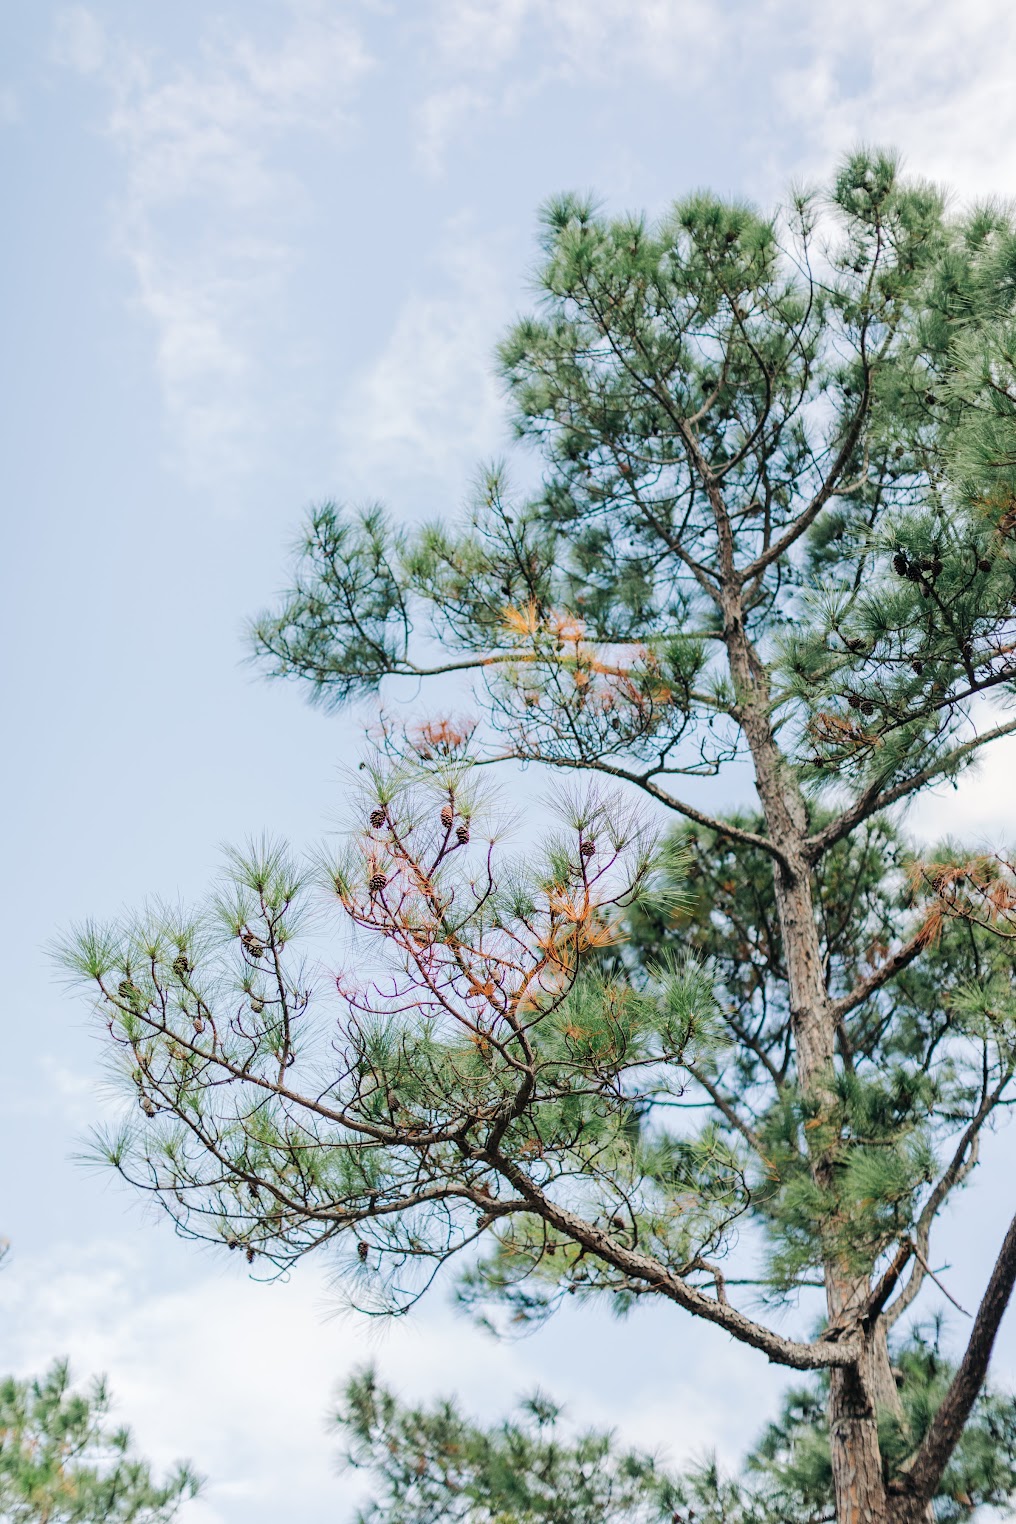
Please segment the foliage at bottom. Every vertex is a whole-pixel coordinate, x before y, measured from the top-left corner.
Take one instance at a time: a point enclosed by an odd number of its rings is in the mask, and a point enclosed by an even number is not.
[[[71,1390],[67,1361],[57,1361],[43,1377],[23,1380],[7,1377],[0,1382],[0,1521],[4,1524],[168,1524],[184,1499],[195,1496],[201,1483],[188,1466],[180,1464],[161,1484],[153,1479],[150,1464],[134,1455],[129,1429],[108,1426],[110,1399],[103,1380],[94,1380],[87,1391]]]
[[[402,1403],[368,1368],[351,1377],[335,1417],[345,1442],[347,1464],[371,1473],[373,1499],[359,1512],[357,1524],[683,1524],[824,1524],[835,1519],[824,1375],[787,1393],[778,1417],[768,1425],[737,1476],[725,1475],[712,1455],[674,1472],[649,1453],[624,1447],[612,1431],[569,1429],[558,1406],[539,1393],[520,1403],[514,1415],[487,1428],[464,1417],[455,1403],[446,1399],[418,1409]],[[985,1388],[945,1474],[933,1505],[936,1524],[960,1524],[981,1507],[1003,1508],[1016,1497],[1016,1398]],[[939,1325],[915,1329],[896,1351],[894,1367],[905,1418],[885,1421],[880,1437],[888,1465],[897,1468],[918,1448],[952,1378],[953,1368],[941,1352]]]

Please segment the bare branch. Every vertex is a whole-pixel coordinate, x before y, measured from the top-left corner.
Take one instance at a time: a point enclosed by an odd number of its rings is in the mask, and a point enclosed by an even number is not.
[[[928,944],[930,935],[927,925],[923,925],[916,933],[876,969],[860,980],[848,994],[830,1003],[830,1011],[834,1019],[838,1021],[864,1002],[912,962]]]
[[[966,1179],[976,1165],[980,1131],[1001,1097],[1011,1078],[1012,1071],[1007,1071],[994,1089],[984,1096],[975,1114],[964,1130],[950,1162],[930,1193],[918,1219],[915,1237],[915,1268],[899,1296],[885,1314],[887,1322],[891,1327],[916,1298],[925,1278],[931,1231],[940,1210],[950,1193]]]
[[[865,820],[925,786],[936,778],[949,773],[956,763],[980,748],[1002,737],[1016,732],[1016,719],[998,726],[949,751],[944,757],[886,789],[877,781],[873,782],[847,809],[808,839],[805,849],[810,861],[816,862],[834,845]]]
[[[741,584],[747,584],[785,554],[808,529],[831,498],[835,495],[838,483],[860,436],[864,420],[867,414],[870,394],[870,371],[866,376],[861,400],[846,434],[842,445],[824,482],[807,506],[786,531],[752,562],[739,573]]]
[[[544,765],[572,770],[596,771],[635,785],[648,795],[688,819],[726,838],[761,850],[782,864],[787,862],[785,852],[770,838],[737,826],[719,817],[714,817],[673,796],[652,781],[652,774],[640,774],[619,766],[596,759],[553,757],[542,753],[524,758]],[[491,758],[491,762],[523,759],[513,751]]]
[[[761,1155],[762,1147],[757,1134],[740,1116],[731,1102],[698,1066],[689,1063],[688,1072],[706,1093],[717,1108],[729,1123],[745,1140],[754,1151]]]

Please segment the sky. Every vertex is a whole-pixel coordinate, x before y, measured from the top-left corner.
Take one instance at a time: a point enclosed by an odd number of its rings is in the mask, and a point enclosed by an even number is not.
[[[351,1516],[356,1486],[339,1472],[327,1414],[342,1375],[369,1358],[409,1397],[457,1391],[472,1410],[491,1417],[539,1384],[564,1399],[579,1422],[619,1423],[626,1437],[681,1459],[712,1445],[732,1461],[776,1399],[780,1378],[717,1334],[664,1311],[619,1325],[592,1311],[572,1311],[530,1341],[499,1345],[452,1312],[445,1283],[410,1319],[380,1327],[344,1315],[326,1263],[308,1262],[276,1286],[248,1281],[227,1257],[181,1243],[116,1182],[79,1161],[90,1126],[107,1106],[100,1045],[85,1008],[59,984],[44,947],[85,915],[110,916],[150,895],[200,897],[223,843],[264,829],[308,848],[342,811],[341,767],[356,758],[362,718],[315,713],[288,687],[262,685],[243,663],[242,622],[283,587],[289,548],[309,503],[382,499],[401,518],[457,512],[481,463],[511,449],[490,353],[503,327],[529,303],[536,207],[553,191],[590,188],[611,208],[658,211],[700,185],[767,204],[793,180],[819,178],[859,139],[898,145],[913,172],[950,183],[958,201],[1016,194],[1016,9],[991,0],[467,0],[177,0],[171,5],[0,0],[0,160],[7,231],[0,249],[4,311],[0,358],[4,824],[0,1229],[13,1246],[0,1278],[0,1367],[25,1373],[66,1352],[78,1373],[107,1372],[121,1418],[160,1465],[185,1455],[210,1479],[203,1498],[182,1510],[182,1524],[330,1524]],[[1014,835],[1011,747],[953,791],[922,804],[913,824],[990,841]],[[1005,1133],[996,1139],[955,1247],[954,1286],[972,1298],[1013,1204]],[[1009,1321],[997,1370],[1016,1379],[1016,1328]]]

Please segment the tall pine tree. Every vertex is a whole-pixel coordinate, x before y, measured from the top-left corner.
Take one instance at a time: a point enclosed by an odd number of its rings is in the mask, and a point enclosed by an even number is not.
[[[474,718],[386,722],[347,850],[322,876],[365,939],[330,1011],[293,952],[306,878],[270,847],[232,861],[224,894],[193,920],[156,912],[126,926],[86,929],[67,957],[92,982],[142,1115],[105,1144],[109,1159],[161,1202],[182,1227],[275,1266],[331,1242],[375,1309],[409,1306],[443,1261],[466,1249],[463,1297],[537,1320],[567,1295],[667,1302],[791,1369],[824,1373],[829,1474],[837,1524],[925,1521],[977,1402],[1016,1274],[1016,1220],[1003,1237],[955,1371],[919,1424],[903,1400],[890,1358],[890,1331],[934,1286],[933,1229],[1012,1095],[1016,1017],[1011,950],[986,913],[957,913],[955,848],[922,867],[902,832],[901,811],[1016,729],[1016,516],[1011,488],[1016,225],[994,206],[953,215],[936,188],[903,179],[891,155],[862,152],[846,161],[826,195],[798,194],[773,216],[703,194],[682,201],[655,226],[566,196],[544,211],[541,309],[507,334],[499,356],[519,435],[542,453],[542,488],[518,499],[493,472],[464,524],[400,528],[382,512],[323,507],[312,514],[289,595],[253,632],[262,663],[334,709],[405,673],[440,692],[471,682]],[[564,798],[564,826],[543,855],[504,856],[478,781],[498,759],[591,779],[594,792]],[[752,778],[754,804],[710,814],[681,780],[728,777]],[[764,1309],[812,1289],[824,1299],[824,1326],[784,1333]],[[629,807],[638,794],[681,824],[663,859]]]

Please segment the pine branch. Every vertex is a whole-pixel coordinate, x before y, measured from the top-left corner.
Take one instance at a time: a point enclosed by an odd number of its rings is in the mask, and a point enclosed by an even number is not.
[[[748,1123],[744,1121],[729,1098],[725,1097],[719,1089],[698,1066],[689,1063],[688,1072],[692,1077],[708,1095],[713,1103],[732,1127],[740,1134],[754,1151],[761,1156],[763,1151],[760,1139]]]
[[[529,1204],[532,1211],[560,1232],[631,1278],[646,1284],[693,1315],[721,1327],[738,1341],[764,1353],[771,1363],[799,1370],[817,1370],[853,1366],[860,1354],[856,1342],[849,1339],[841,1343],[818,1340],[807,1343],[788,1339],[762,1324],[755,1322],[726,1302],[706,1295],[655,1259],[628,1246],[549,1197],[520,1168],[504,1155],[495,1155],[490,1162]]]
[[[810,861],[814,864],[833,846],[866,820],[924,787],[936,778],[951,771],[955,764],[987,744],[1016,732],[1016,719],[997,726],[950,751],[945,756],[889,788],[884,788],[879,781],[873,782],[847,809],[808,839],[804,847]]]
[[[949,1164],[933,1188],[918,1219],[915,1235],[915,1267],[900,1295],[885,1314],[888,1325],[893,1326],[916,1298],[925,1278],[931,1231],[939,1212],[952,1191],[966,1179],[976,1165],[980,1131],[1000,1099],[1013,1073],[1008,1070],[993,1091],[983,1096],[980,1106],[964,1131]]]
[[[633,784],[671,810],[729,840],[759,849],[783,865],[788,865],[785,852],[769,837],[744,829],[718,817],[714,817],[675,797],[652,782],[653,773],[641,774],[601,760],[554,757],[543,754],[534,754],[524,759],[549,766],[571,770],[598,772]],[[491,760],[522,760],[518,753],[512,752]]]
[[[863,1003],[912,962],[928,944],[929,934],[927,926],[923,926],[890,957],[871,973],[860,980],[848,994],[830,1002],[830,1013],[837,1022]]]
[[[762,574],[768,567],[783,557],[811,526],[825,506],[836,493],[837,485],[859,439],[868,408],[870,393],[870,375],[866,373],[862,397],[837,456],[824,481],[811,500],[785,532],[738,574],[741,584],[745,585]]]
[[[938,1410],[915,1457],[903,1476],[893,1486],[893,1490],[906,1496],[914,1508],[926,1506],[934,1496],[941,1477],[959,1440],[984,1382],[998,1330],[1016,1285],[1016,1220],[1015,1216],[1009,1227],[978,1310],[965,1352],[944,1400]]]

